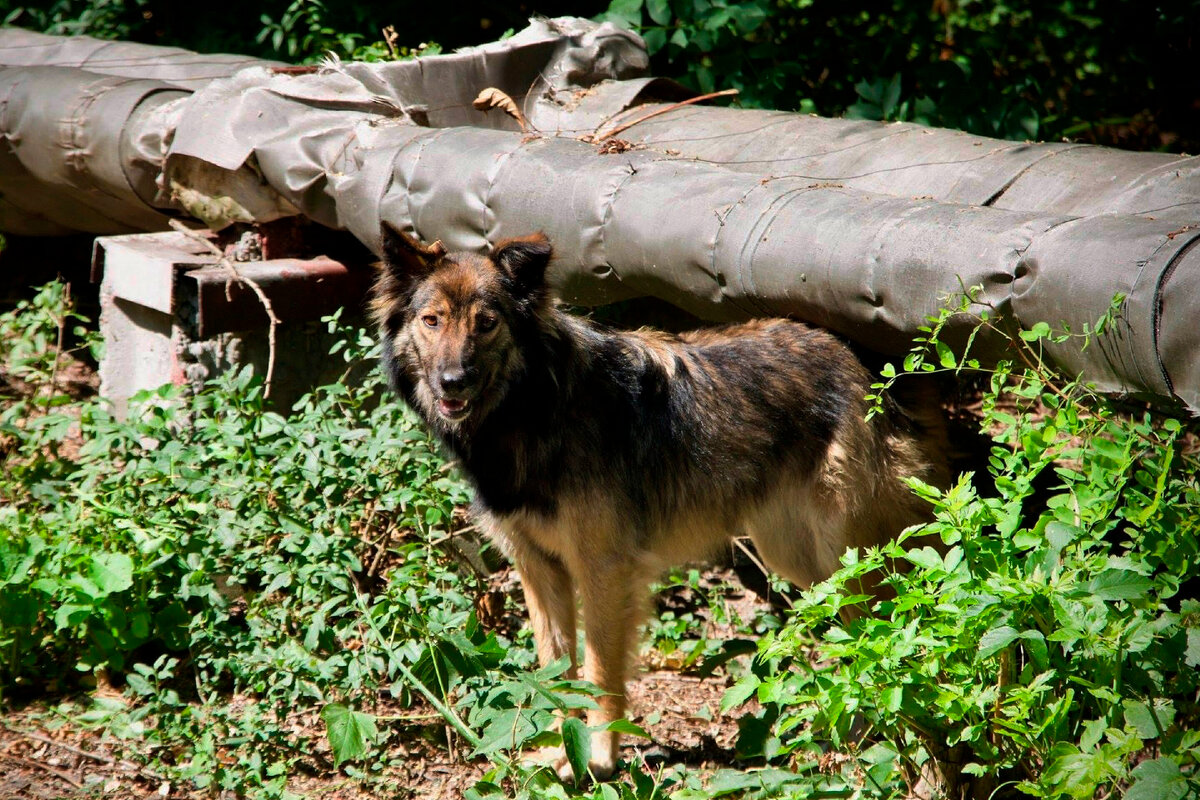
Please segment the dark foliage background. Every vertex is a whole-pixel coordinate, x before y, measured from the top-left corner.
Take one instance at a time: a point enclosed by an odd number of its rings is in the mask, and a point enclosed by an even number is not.
[[[298,61],[318,58],[326,49],[357,58],[387,56],[379,42],[384,25],[394,25],[409,53],[432,41],[447,49],[493,40],[509,29],[520,29],[531,14],[597,16],[619,20],[642,31],[654,56],[656,73],[675,77],[700,90],[737,87],[743,105],[878,119],[914,121],[1014,139],[1071,139],[1131,148],[1191,152],[1200,151],[1200,81],[1195,80],[1200,44],[1200,0],[861,0],[852,4],[836,0],[611,0],[543,0],[505,4],[467,0],[450,4],[351,0],[273,0],[248,7],[234,0],[182,3],[172,0],[60,0],[29,5],[27,0],[0,0],[0,14],[8,23],[56,33],[77,33],[186,47],[205,52],[236,52]]]
[[[875,119],[909,120],[1011,139],[1075,139],[1138,149],[1197,150],[1200,146],[1200,86],[1194,77],[1200,27],[1200,4],[1193,0],[1165,0],[1153,3],[1124,0],[869,0],[849,4],[832,0],[760,0],[728,4],[706,0],[614,0],[610,12],[640,26],[663,74],[681,75],[706,91],[718,83],[742,88],[743,103]]]

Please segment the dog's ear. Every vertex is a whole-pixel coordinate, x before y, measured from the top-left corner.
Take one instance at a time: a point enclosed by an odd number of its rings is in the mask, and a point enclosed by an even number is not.
[[[552,246],[546,236],[540,232],[528,236],[503,240],[498,243],[492,257],[496,264],[516,288],[526,293],[533,293],[545,287],[545,272],[553,254]]]
[[[427,276],[446,251],[441,242],[437,241],[426,247],[396,228],[389,222],[384,220],[381,225],[381,235],[385,269],[402,283],[410,284]]]

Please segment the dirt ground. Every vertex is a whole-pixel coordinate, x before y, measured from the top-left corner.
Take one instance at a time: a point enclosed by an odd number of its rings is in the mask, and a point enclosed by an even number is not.
[[[109,731],[88,726],[76,716],[98,696],[111,701],[121,698],[121,693],[103,684],[89,695],[39,699],[0,717],[0,800],[74,800],[78,798],[130,798],[137,800],[234,800],[234,793],[205,791],[172,782],[145,765],[154,755],[147,744],[136,739],[122,740]],[[410,708],[378,709],[381,713],[395,713],[412,722],[397,722],[378,778],[366,786],[334,768],[318,708],[301,709],[286,720],[292,740],[307,740],[311,754],[288,779],[289,790],[304,797],[326,800],[356,800],[362,796],[438,800],[458,798],[484,775],[489,765],[485,758],[470,759],[452,742],[434,709],[418,705]],[[694,769],[714,769],[733,765],[738,715],[720,715],[719,704],[730,678],[723,671],[707,678],[680,670],[680,650],[668,656],[646,644],[637,677],[629,685],[630,720],[652,733],[652,741],[626,737],[622,755],[627,762],[643,761],[653,769],[684,765]],[[734,616],[747,621],[770,606],[753,593],[737,588],[732,570],[707,569],[700,582],[708,590],[724,586],[723,601]],[[727,625],[717,625],[690,589],[676,587],[658,596],[659,608],[695,613],[703,622],[705,636],[714,639],[735,637],[739,634]],[[495,584],[515,593],[521,591],[507,569],[494,576]],[[512,617],[500,624],[511,632],[522,621]],[[231,706],[254,702],[246,697],[230,697]],[[234,752],[224,753],[232,761]]]
[[[64,716],[50,700],[40,700],[0,717],[0,800],[60,800],[101,797],[164,800],[171,798],[234,798],[232,793],[211,794],[173,783],[143,765],[151,754],[140,751],[137,740],[124,741]],[[643,760],[653,767],[685,764],[692,768],[716,768],[733,764],[737,714],[721,715],[718,707],[729,680],[723,673],[704,678],[668,667],[670,659],[650,650],[642,659],[642,671],[629,686],[630,720],[650,731],[653,741],[626,738],[623,754],[626,761]],[[415,723],[401,728],[388,749],[389,763],[383,768],[382,779],[368,789],[370,796],[443,800],[460,797],[488,770],[486,759],[469,760],[455,748],[449,748],[434,713],[418,706],[402,712]],[[364,797],[364,786],[331,767],[323,726],[315,708],[299,712],[288,720],[293,736],[311,741],[315,761],[289,778],[289,789],[306,797],[341,800]],[[725,599],[745,620],[764,604],[751,593],[735,591]],[[730,574],[711,570],[704,578],[709,583],[728,580]],[[112,699],[121,695],[103,686],[95,692]],[[89,696],[71,698],[77,708],[87,707]],[[709,635],[733,634],[711,627]],[[231,698],[231,703],[249,702],[243,698]]]

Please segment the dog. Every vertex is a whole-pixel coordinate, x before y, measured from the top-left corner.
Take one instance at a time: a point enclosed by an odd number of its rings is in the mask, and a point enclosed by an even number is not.
[[[768,566],[803,588],[832,574],[846,548],[880,545],[930,516],[929,507],[902,483],[906,475],[944,485],[938,421],[903,412],[893,402],[887,414],[865,422],[872,375],[834,335],[792,320],[765,319],[677,335],[647,330],[615,331],[559,310],[545,278],[553,247],[541,233],[502,241],[489,256],[447,252],[439,242],[427,247],[383,223],[383,257],[371,307],[382,345],[382,366],[391,386],[421,416],[459,462],[474,489],[474,512],[481,527],[514,562],[522,581],[541,664],[569,656],[577,675],[577,599],[581,601],[585,638],[583,676],[605,692],[586,717],[592,732],[590,772],[599,780],[611,776],[618,759],[619,736],[605,727],[625,715],[625,685],[650,581],[670,565],[701,559],[727,545],[730,536],[749,535]],[[571,766],[560,756],[557,771],[570,780]]]

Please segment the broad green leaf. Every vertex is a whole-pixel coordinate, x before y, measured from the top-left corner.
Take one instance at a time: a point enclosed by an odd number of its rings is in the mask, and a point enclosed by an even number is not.
[[[948,345],[940,341],[935,341],[934,343],[940,365],[946,368],[954,368],[957,364],[956,358],[954,353]]]
[[[665,29],[661,28],[646,29],[641,33],[646,44],[647,52],[652,55],[660,51],[667,44],[667,37]]]
[[[980,639],[978,656],[985,659],[1006,647],[1018,638],[1019,632],[1013,627],[1005,625],[993,628],[985,633]]]
[[[101,553],[93,556],[89,575],[92,581],[103,596],[126,590],[132,586],[133,563],[131,558],[123,553]]]
[[[707,782],[703,794],[689,795],[684,796],[706,799],[733,796],[739,797],[747,790],[755,790],[773,792],[791,784],[802,784],[810,780],[809,776],[775,768],[763,768],[747,770],[721,769],[715,772]],[[748,796],[764,796],[756,793]],[[766,796],[777,796],[773,793]]]
[[[646,730],[639,726],[625,719],[619,719],[613,721],[606,726],[607,730],[623,734],[630,735],[649,740],[652,738]]]
[[[619,19],[631,27],[639,27],[642,23],[642,10],[643,4],[642,0],[611,0],[606,15],[611,18]]]
[[[1032,658],[1036,666],[1040,669],[1045,669],[1048,665],[1048,650],[1044,636],[1039,631],[1033,630],[1028,630],[1020,633],[1020,638],[1024,643],[1025,648]]]
[[[1083,753],[1068,742],[1058,742],[1051,749],[1042,778],[1044,782],[1075,798],[1091,798],[1097,788],[1103,783],[1117,777],[1115,770],[1117,765],[1111,764],[1103,750]]]
[[[725,691],[720,704],[720,710],[723,714],[747,701],[756,691],[760,683],[759,677],[748,673]]]
[[[539,728],[542,723],[549,725],[553,717],[549,711],[531,711],[524,709],[510,708],[497,711],[488,711],[480,736],[480,743],[474,752],[475,755],[486,754],[503,749],[521,747],[525,742],[539,733]]]
[[[87,619],[91,612],[91,606],[68,603],[64,603],[57,608],[54,615],[56,630],[61,631],[75,626]]]
[[[1189,628],[1187,631],[1187,647],[1185,657],[1185,663],[1189,666],[1193,667],[1200,666],[1200,628]]]
[[[933,548],[929,546],[907,550],[906,557],[912,564],[931,570],[945,570],[945,565],[942,556]]]
[[[885,118],[891,117],[899,102],[901,91],[901,77],[899,73],[896,73],[891,80],[884,91],[881,98],[881,109]]]
[[[588,773],[588,764],[591,756],[590,745],[590,735],[584,722],[576,717],[568,717],[563,723],[561,732],[565,754],[573,770],[577,781],[581,781]]]
[[[1056,550],[1061,550],[1081,535],[1082,531],[1076,526],[1055,520],[1046,523],[1045,534],[1048,543]]]
[[[1131,776],[1134,780],[1124,796],[1125,800],[1181,800],[1188,792],[1188,782],[1181,772],[1179,765],[1167,756],[1142,762],[1132,771]]]
[[[645,0],[645,9],[649,16],[656,24],[665,26],[671,22],[672,16],[669,0]]]
[[[1169,700],[1158,698],[1150,703],[1129,699],[1123,701],[1124,717],[1126,724],[1134,728],[1140,738],[1144,739],[1154,739],[1160,736],[1160,726],[1163,733],[1169,730],[1174,720],[1175,712],[1174,704]]]
[[[1119,569],[1107,569],[1087,584],[1087,590],[1099,599],[1109,601],[1140,599],[1146,596],[1152,586],[1151,579],[1131,571]]]
[[[331,747],[336,765],[348,760],[361,759],[368,751],[369,746],[378,739],[378,731],[374,715],[352,710],[340,704],[328,704],[322,711],[322,717],[326,724],[327,737]]]
[[[880,701],[883,708],[892,713],[899,711],[903,698],[903,687],[892,687],[883,691],[880,696]]]

